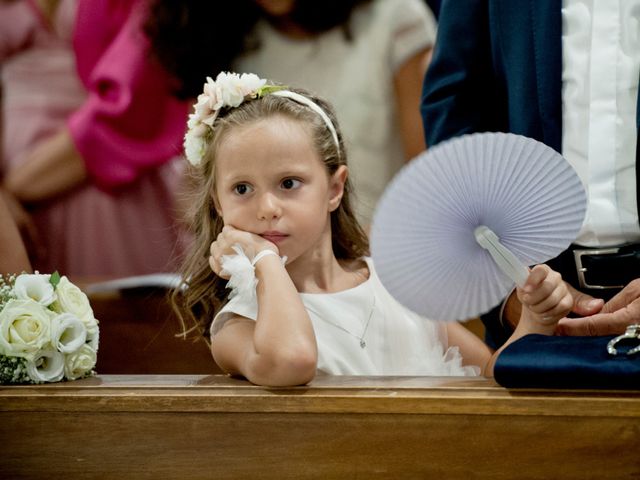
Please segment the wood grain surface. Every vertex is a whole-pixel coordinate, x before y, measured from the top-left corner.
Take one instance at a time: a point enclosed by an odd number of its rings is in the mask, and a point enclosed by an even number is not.
[[[425,478],[468,479],[640,478],[640,391],[507,390],[484,378],[388,377],[319,377],[307,386],[288,388],[265,388],[221,375],[105,375],[79,381],[47,385],[0,388],[0,477],[5,478],[178,478],[182,479],[273,478]]]

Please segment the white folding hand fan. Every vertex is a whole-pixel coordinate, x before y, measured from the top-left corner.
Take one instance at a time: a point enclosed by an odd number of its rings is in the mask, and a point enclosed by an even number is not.
[[[578,234],[585,215],[586,197],[582,183],[573,169],[559,153],[539,142],[519,135],[500,133],[475,133],[444,142],[420,155],[401,170],[387,187],[376,209],[371,234],[372,254],[380,280],[396,299],[417,313],[439,320],[466,320],[486,312],[498,304],[515,284],[522,285],[528,276],[528,266],[547,261],[565,250]]]

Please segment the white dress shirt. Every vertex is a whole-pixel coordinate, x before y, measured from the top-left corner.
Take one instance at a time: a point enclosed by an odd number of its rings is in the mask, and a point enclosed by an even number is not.
[[[588,203],[586,219],[576,243],[586,246],[609,246],[640,241],[640,229],[637,210],[635,169],[637,132],[636,117],[638,86],[640,75],[640,0],[562,0],[562,30],[563,65],[562,78],[563,130],[562,152],[564,156],[576,169],[587,191]]]

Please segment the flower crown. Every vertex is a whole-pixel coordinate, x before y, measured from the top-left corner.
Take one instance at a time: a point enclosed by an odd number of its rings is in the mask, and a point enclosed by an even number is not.
[[[310,99],[298,93],[288,90],[285,86],[268,85],[265,80],[252,73],[239,74],[230,72],[220,72],[214,81],[211,77],[207,77],[207,81],[204,85],[203,93],[198,96],[197,102],[194,106],[194,113],[190,114],[187,124],[188,129],[184,139],[184,146],[185,154],[189,162],[195,166],[200,164],[206,152],[207,140],[213,129],[213,125],[220,112],[224,108],[236,108],[245,101],[263,97],[270,94],[289,98],[310,108],[322,118],[330,131],[336,145],[339,150],[339,143],[337,133],[332,122],[323,109]]]

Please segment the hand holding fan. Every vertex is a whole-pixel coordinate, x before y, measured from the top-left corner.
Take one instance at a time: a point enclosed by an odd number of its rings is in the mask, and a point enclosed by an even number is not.
[[[380,280],[396,299],[418,313],[440,320],[465,320],[486,312],[499,303],[515,284],[522,285],[528,276],[527,266],[547,261],[565,250],[578,234],[586,211],[586,195],[577,174],[561,155],[540,142],[519,135],[500,133],[483,133],[462,136],[435,146],[415,159],[400,171],[388,186],[376,209],[371,234],[372,254]]]

